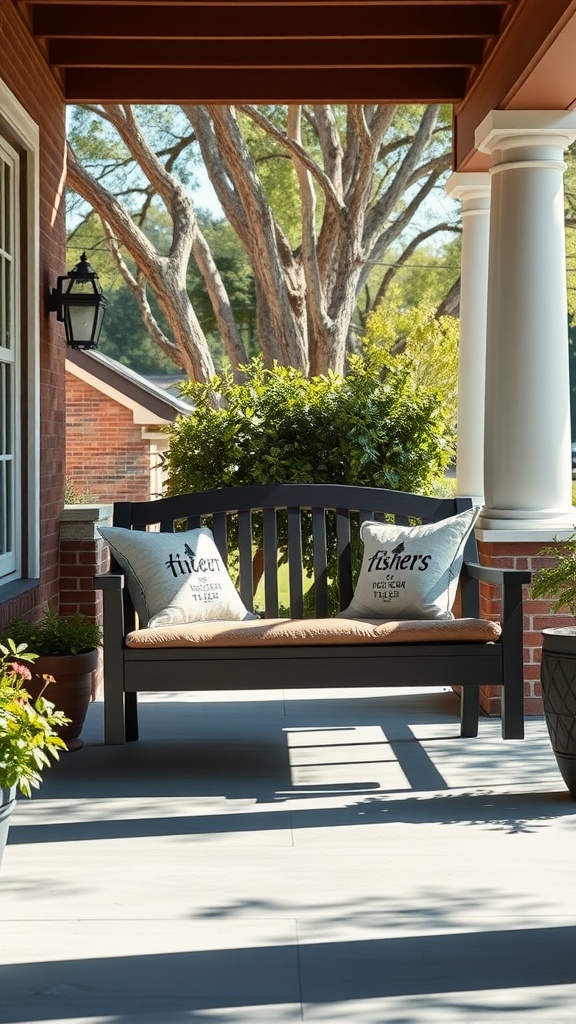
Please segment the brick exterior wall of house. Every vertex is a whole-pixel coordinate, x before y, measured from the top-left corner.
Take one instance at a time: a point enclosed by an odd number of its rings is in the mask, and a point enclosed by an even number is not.
[[[151,466],[150,441],[142,437],[142,426],[133,423],[132,411],[69,372],[66,379],[67,398],[66,431],[67,436],[66,457],[66,474],[69,482],[77,493],[89,495],[89,500],[110,502],[118,500],[149,500],[151,496]]]
[[[60,547],[60,610],[63,615],[82,613],[102,625],[102,593],[93,588],[93,577],[108,571],[110,562],[108,547],[98,533],[98,525],[112,525],[112,505],[72,505],[65,508],[62,517]],[[93,676],[92,689],[93,698],[100,694],[102,685],[102,656],[100,652],[99,664]]]
[[[540,683],[540,668],[542,641],[541,630],[550,627],[561,627],[573,624],[570,615],[561,613],[551,614],[551,600],[532,600],[530,586],[525,586],[524,591],[524,676],[525,710],[527,715],[539,715],[543,713]],[[553,542],[539,543],[497,543],[479,542],[479,555],[482,564],[503,568],[513,568],[534,571],[540,568],[552,565],[555,560],[551,557],[542,557],[539,553],[543,547],[554,547]],[[500,600],[496,588],[482,583],[481,615],[486,618],[498,620],[500,613]],[[498,687],[482,687],[481,692],[481,704],[486,713],[496,715],[500,713],[500,692]]]
[[[40,522],[41,526],[40,543],[41,573],[39,586],[3,602],[0,590],[0,625],[19,615],[33,616],[48,603],[57,604],[60,574],[59,559],[59,529],[65,489],[64,459],[65,447],[65,389],[64,372],[65,346],[62,326],[46,310],[47,296],[57,277],[65,272],[64,182],[65,178],[65,106],[56,81],[45,67],[38,49],[28,35],[15,5],[9,0],[0,0],[0,52],[2,56],[0,75],[5,85],[28,112],[40,128],[40,194],[39,198],[40,234],[40,292],[38,296],[40,319],[40,435],[41,439]],[[2,131],[11,143],[9,127],[2,123]],[[23,393],[22,399],[25,404],[28,397]]]

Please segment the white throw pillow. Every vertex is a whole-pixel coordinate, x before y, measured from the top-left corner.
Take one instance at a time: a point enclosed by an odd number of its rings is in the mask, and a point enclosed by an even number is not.
[[[151,627],[190,622],[216,620],[242,620],[259,618],[247,610],[233,584],[209,529],[201,528],[179,533],[133,531],[117,527],[99,527],[99,531],[108,544],[114,556],[126,573],[128,589],[142,627]]]
[[[364,546],[362,565],[352,601],[347,609],[338,614],[343,617],[379,619],[454,619],[451,609],[455,599],[458,580],[462,565],[465,542],[476,521],[480,508],[474,508],[439,522],[412,527],[369,521],[362,523],[360,533]]]

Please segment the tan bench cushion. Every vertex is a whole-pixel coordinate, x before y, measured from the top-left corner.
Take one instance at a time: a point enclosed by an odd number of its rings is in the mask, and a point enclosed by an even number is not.
[[[200,622],[137,630],[127,634],[126,643],[129,648],[154,648],[266,646],[293,646],[449,642],[493,642],[499,638],[502,629],[496,622],[479,619],[431,620],[354,620],[338,618],[312,619],[293,619],[279,618],[236,622],[228,621]]]

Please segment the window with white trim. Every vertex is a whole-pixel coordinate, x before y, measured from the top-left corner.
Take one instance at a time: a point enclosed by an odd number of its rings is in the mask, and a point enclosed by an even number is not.
[[[40,311],[38,298],[40,291],[40,135],[38,126],[0,77],[0,603],[37,584],[40,574]]]
[[[0,136],[0,584],[19,577],[21,569],[21,514],[19,506],[21,463],[19,445],[20,431],[16,428],[20,421],[20,346],[18,308],[19,284],[18,280],[19,262],[18,242],[19,234],[17,198],[19,194],[19,158],[17,152]]]

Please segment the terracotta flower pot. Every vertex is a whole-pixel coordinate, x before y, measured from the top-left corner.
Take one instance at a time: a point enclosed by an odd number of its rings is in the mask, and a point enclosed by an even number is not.
[[[44,695],[55,704],[56,708],[64,712],[72,721],[58,731],[70,750],[79,750],[83,745],[83,741],[79,739],[85,719],[92,690],[92,674],[97,664],[98,651],[94,649],[85,653],[74,655],[50,656],[41,656],[34,662],[32,683],[28,684],[32,697],[36,697],[42,687],[42,676],[47,673],[55,678],[56,683],[49,686]]]

